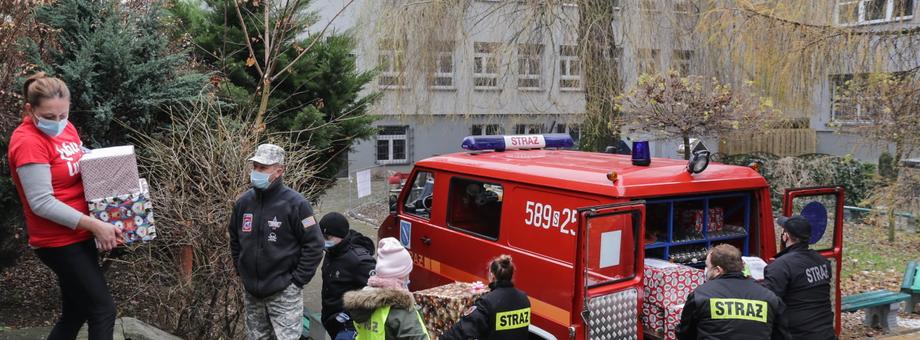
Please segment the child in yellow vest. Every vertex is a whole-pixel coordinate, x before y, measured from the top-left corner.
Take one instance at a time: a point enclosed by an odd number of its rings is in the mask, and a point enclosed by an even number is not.
[[[408,289],[409,275],[412,269],[412,260],[407,250],[394,238],[383,238],[378,243],[376,273],[368,279],[368,286],[360,290],[348,292],[344,296],[344,307],[352,317],[357,333],[356,340],[430,340],[429,336],[412,295]]]

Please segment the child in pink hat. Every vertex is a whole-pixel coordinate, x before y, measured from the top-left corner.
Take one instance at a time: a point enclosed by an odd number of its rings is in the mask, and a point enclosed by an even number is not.
[[[411,255],[396,238],[385,238],[378,241],[377,260],[374,274],[368,280],[368,286],[360,290],[348,292],[344,296],[344,306],[353,319],[358,334],[357,338],[377,338],[407,340],[430,340],[428,333],[413,297],[408,288],[409,278],[413,265]]]

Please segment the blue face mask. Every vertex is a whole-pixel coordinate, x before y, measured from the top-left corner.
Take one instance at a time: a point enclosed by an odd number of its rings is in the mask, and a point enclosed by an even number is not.
[[[332,241],[327,240],[325,241],[324,242],[324,248],[327,249],[328,249],[336,245],[336,243]]]
[[[252,186],[259,189],[265,189],[269,186],[270,182],[270,175],[253,170],[252,170],[250,174],[250,178]]]
[[[66,127],[68,123],[68,119],[63,119],[59,121],[55,121],[46,119],[45,118],[37,117],[37,128],[41,131],[47,135],[51,137],[56,137],[61,134]]]

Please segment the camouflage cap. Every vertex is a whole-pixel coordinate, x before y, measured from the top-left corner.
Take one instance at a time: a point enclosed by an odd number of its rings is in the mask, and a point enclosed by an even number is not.
[[[253,157],[248,160],[266,165],[284,164],[285,151],[279,146],[272,144],[262,144],[258,146],[258,147]]]

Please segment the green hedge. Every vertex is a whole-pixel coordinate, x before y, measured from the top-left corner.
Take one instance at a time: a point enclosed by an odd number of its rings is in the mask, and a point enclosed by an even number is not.
[[[781,209],[783,191],[787,188],[817,186],[828,186],[841,185],[846,189],[845,200],[845,205],[859,206],[863,200],[867,198],[878,184],[875,164],[862,162],[849,156],[842,157],[823,154],[808,154],[795,157],[780,157],[767,153],[751,153],[717,157],[717,161],[727,164],[740,165],[748,165],[755,161],[762,162],[761,173],[770,185],[772,193],[772,203],[774,209]]]

